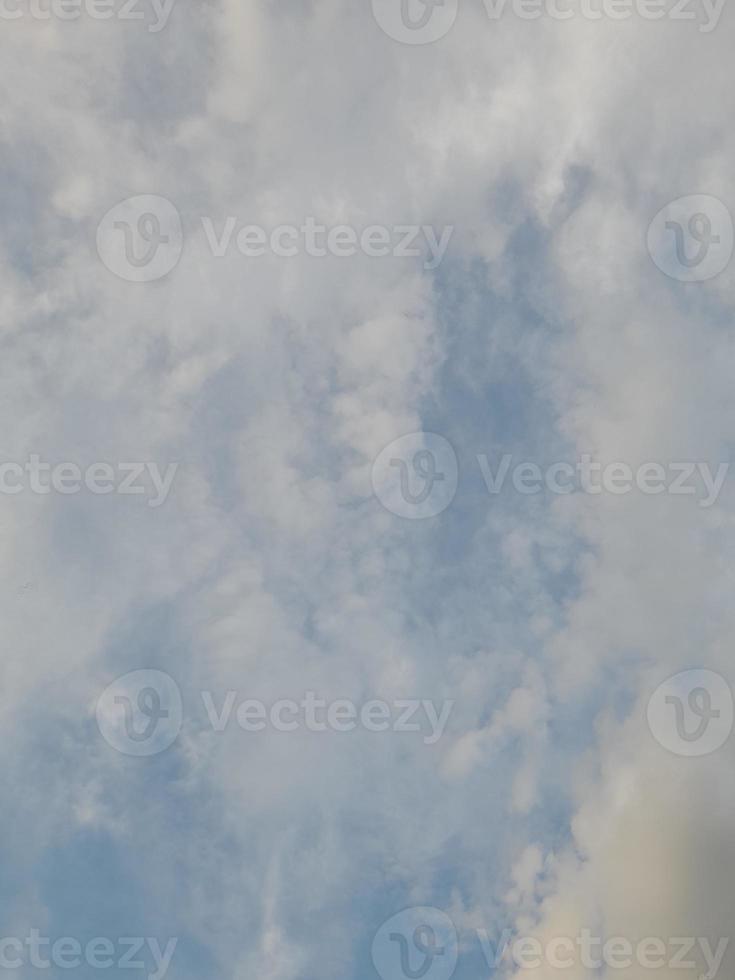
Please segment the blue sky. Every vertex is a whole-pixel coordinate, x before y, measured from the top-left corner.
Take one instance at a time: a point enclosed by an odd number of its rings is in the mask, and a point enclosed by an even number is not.
[[[735,503],[729,471],[733,420],[732,11],[683,20],[666,0],[662,20],[647,19],[638,0],[621,0],[630,16],[591,20],[580,3],[561,21],[545,1],[532,21],[510,6],[495,20],[482,0],[447,0],[442,10],[407,0],[415,27],[401,26],[399,0],[350,5],[336,0],[138,2],[135,19],[115,0],[105,20],[84,0],[70,20],[25,1],[1,7],[0,367],[4,432],[0,446],[0,573],[3,577],[2,752],[0,954],[22,947],[22,965],[0,964],[0,975],[34,978],[27,936],[113,944],[106,976],[132,976],[120,961],[122,938],[176,943],[164,974],[172,980],[405,980],[397,940],[375,961],[380,926],[405,909],[430,909],[458,940],[455,978],[577,980],[619,968],[488,966],[480,937],[573,938],[595,928],[605,937],[729,937],[732,926],[732,569]],[[584,455],[631,469],[692,462],[692,493],[627,491],[521,493],[511,471],[497,494],[488,491],[480,461],[576,466]],[[311,730],[299,704],[306,695],[354,706],[355,730]],[[303,228],[310,219],[357,242],[352,254],[311,254]],[[262,256],[249,256],[236,232],[218,257],[207,238],[207,221],[219,236],[230,217],[264,243]],[[665,206],[693,259],[686,265],[654,220]],[[37,493],[26,465],[35,454],[60,481]],[[707,972],[701,950],[688,968],[658,970],[668,980],[694,980]],[[370,700],[385,706],[388,730],[369,731],[360,712]],[[263,706],[264,729],[249,730],[237,708],[248,699]],[[419,730],[396,731],[397,704],[415,701]],[[96,978],[101,966],[55,964],[44,973]],[[422,491],[447,493],[432,516],[416,520]],[[205,697],[220,710],[233,691],[230,721],[218,732]],[[269,711],[284,701],[298,727],[281,731]],[[133,977],[155,974],[155,955],[145,945]],[[426,267],[431,238],[448,234],[436,267]],[[449,712],[433,740],[427,704]],[[723,474],[709,504],[698,476]],[[427,980],[450,980],[441,957],[427,967]],[[413,226],[419,251],[403,254],[398,239]],[[363,235],[372,226],[386,253],[372,255]],[[649,968],[633,963],[624,980],[648,980]],[[278,255],[277,227],[296,251]],[[172,478],[156,499],[155,474]],[[414,973],[421,952],[408,931]],[[729,948],[717,970],[733,971]]]

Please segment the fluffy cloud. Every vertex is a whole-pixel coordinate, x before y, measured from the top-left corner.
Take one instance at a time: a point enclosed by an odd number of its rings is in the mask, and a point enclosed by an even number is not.
[[[458,977],[478,975],[476,928],[554,938],[589,928],[627,937],[729,936],[731,745],[704,759],[676,758],[653,739],[644,722],[648,695],[670,674],[697,665],[728,674],[733,627],[729,563],[735,517],[729,484],[709,511],[687,496],[489,496],[475,458],[509,451],[544,463],[591,453],[606,461],[729,460],[733,419],[732,272],[691,286],[666,279],[646,254],[646,227],[665,202],[689,194],[713,194],[732,208],[732,29],[728,11],[710,34],[691,21],[490,18],[481,2],[464,4],[450,34],[428,46],[404,46],[384,34],[365,3],[178,1],[162,31],[141,20],[3,21],[0,321],[5,460],[179,462],[171,497],[155,510],[137,496],[0,495],[4,632],[1,710],[5,769],[2,907],[7,934],[179,936],[173,976],[371,978],[370,941],[380,922],[409,905],[446,908],[462,934]],[[208,725],[201,690],[273,701],[316,691],[322,698],[454,700],[447,733],[433,746],[412,733],[216,732]],[[448,253],[435,271],[416,258],[212,255],[201,218],[221,232],[229,216],[268,229],[313,218],[325,224],[455,227]],[[104,742],[93,721],[96,696],[117,676],[141,667],[168,671],[182,689],[185,725],[173,748],[151,760],[124,757]],[[404,521],[383,509],[371,491],[372,460],[394,439],[419,429],[444,434],[456,449],[461,482],[452,506],[431,521]],[[178,266],[159,282],[127,283],[105,268],[95,250],[96,224],[117,202],[137,194],[163,194],[180,210],[185,242]]]

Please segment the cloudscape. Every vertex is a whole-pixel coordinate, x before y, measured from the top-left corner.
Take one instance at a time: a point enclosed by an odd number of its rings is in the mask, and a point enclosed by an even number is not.
[[[0,0],[0,315],[3,430],[0,452],[2,601],[0,977],[119,977],[164,980],[732,980],[734,768],[735,333],[733,9],[716,0]]]

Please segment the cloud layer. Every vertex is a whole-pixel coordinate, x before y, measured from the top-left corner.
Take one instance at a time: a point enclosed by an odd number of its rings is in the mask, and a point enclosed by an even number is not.
[[[459,932],[458,978],[489,975],[477,932],[576,938],[585,927],[611,937],[729,937],[731,930],[733,740],[705,758],[678,757],[654,739],[645,721],[648,698],[669,675],[699,666],[729,677],[734,626],[731,597],[735,502],[729,478],[711,509],[687,495],[488,494],[476,457],[569,460],[729,463],[734,419],[733,267],[704,283],[667,278],[647,254],[646,229],[666,203],[691,194],[714,196],[735,214],[731,10],[706,32],[707,5],[689,19],[491,16],[480,1],[461,4],[451,30],[432,44],[403,44],[384,32],[368,4],[177,0],[161,28],[162,9],[139,4],[142,20],[22,16],[2,21],[0,312],[4,462],[121,463],[179,464],[165,504],[149,508],[145,495],[34,493],[0,494],[5,654],[2,659],[2,935],[178,938],[168,976],[287,980],[376,977],[370,946],[381,923],[408,906],[442,908]],[[213,731],[200,692],[263,701],[304,698],[454,702],[445,733],[432,745],[414,732]],[[214,255],[202,219],[220,236],[230,215],[242,226],[410,226],[454,230],[436,269],[422,255]],[[184,720],[176,742],[150,759],[124,755],[102,739],[95,716],[98,695],[119,676],[141,668],[169,673],[181,690]],[[402,519],[382,506],[373,489],[373,462],[392,441],[417,431],[443,435],[456,453],[459,485],[450,506],[429,520]],[[165,196],[181,215],[182,251],[173,269],[155,282],[129,282],[109,271],[97,251],[97,225],[113,206],[136,195]],[[701,962],[665,976],[693,980],[708,971]]]

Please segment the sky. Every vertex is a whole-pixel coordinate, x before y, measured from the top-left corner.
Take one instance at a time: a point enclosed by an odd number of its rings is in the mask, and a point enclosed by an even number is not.
[[[733,11],[712,0],[146,0],[0,0],[0,399],[0,558],[3,652],[0,658],[0,976],[201,980],[588,980],[725,980],[733,974],[733,611],[735,348]],[[599,938],[597,962],[582,955],[585,934]]]

